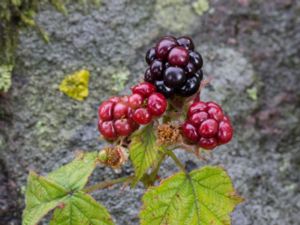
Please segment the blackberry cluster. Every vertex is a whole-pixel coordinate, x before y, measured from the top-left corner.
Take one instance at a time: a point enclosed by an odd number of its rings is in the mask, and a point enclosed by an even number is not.
[[[167,99],[174,96],[190,97],[198,92],[203,75],[202,70],[203,63],[202,56],[194,50],[194,44],[191,38],[185,36],[177,38],[170,36],[165,36],[157,42],[156,46],[148,50],[146,54],[146,60],[149,66],[146,71],[144,78],[145,82],[139,83],[131,88],[132,94],[127,96],[118,96],[112,97],[100,105],[98,109],[98,129],[104,138],[111,141],[117,140],[121,137],[128,137],[142,125],[145,125],[160,117],[166,112],[168,104]],[[227,143],[232,139],[233,133],[233,129],[230,121],[228,117],[224,115],[222,108],[217,104],[213,102],[204,102],[200,101],[200,95],[194,97],[193,103],[189,106],[186,120],[181,123],[177,128],[169,124],[164,124],[158,127],[159,143],[170,144],[177,141],[180,133],[188,143],[210,150],[219,145]],[[185,102],[189,104],[189,98]]]
[[[152,84],[147,82],[143,82],[131,88],[132,94],[128,96],[122,96],[120,97],[116,96],[112,97],[108,100],[103,102],[98,109],[98,129],[105,139],[110,140],[114,140],[121,136],[126,137],[138,129],[140,125],[144,125],[150,123],[153,118],[162,116],[162,114],[166,111],[167,107],[167,101],[165,97],[160,93],[156,92],[156,87]]]
[[[151,48],[147,51],[145,59],[149,66],[145,72],[144,79],[146,81],[154,84],[159,92],[168,98],[177,95],[185,97],[191,96],[197,92],[200,86],[201,81],[203,77],[202,67],[203,65],[203,61],[202,57],[198,52],[194,51],[194,44],[191,38],[185,36],[177,38],[170,36],[165,36],[157,42],[156,46]]]
[[[187,115],[187,119],[182,126],[182,132],[185,137],[189,141],[193,143],[197,143],[202,148],[210,150],[215,148],[216,146],[227,143],[232,139],[233,133],[233,129],[230,121],[228,117],[224,115],[221,107],[217,104],[213,102],[208,102],[196,101],[189,107]]]

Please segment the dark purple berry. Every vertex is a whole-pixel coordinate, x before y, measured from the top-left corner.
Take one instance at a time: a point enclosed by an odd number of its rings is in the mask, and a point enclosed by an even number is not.
[[[182,67],[186,66],[189,60],[189,54],[188,50],[187,50],[183,47],[174,47],[170,52],[168,56],[168,61],[171,65],[175,66],[179,66]]]
[[[202,69],[200,69],[193,75],[199,78],[200,80],[200,82],[203,78],[203,73]]]
[[[161,60],[166,60],[170,51],[173,47],[177,46],[177,43],[175,38],[171,36],[166,36],[168,37],[164,37],[157,43],[156,48],[156,57]]]
[[[165,70],[166,69],[171,66],[169,62],[166,62],[164,65]]]
[[[148,65],[149,65],[155,60],[156,56],[155,51],[155,47],[150,48],[148,51],[147,51],[145,59]]]
[[[181,96],[187,97],[192,95],[196,93],[198,90],[200,86],[200,79],[198,77],[194,76],[190,78],[186,80],[186,82],[181,88],[177,89],[177,93]]]
[[[157,80],[155,83],[156,88],[158,92],[162,93],[165,97],[169,98],[173,96],[174,94],[174,88],[170,88],[165,85],[164,82],[165,81],[161,81]]]
[[[163,79],[164,79],[164,84],[169,87],[172,88],[176,88],[181,87],[184,83],[185,85],[186,80],[186,76],[183,69],[179,67],[170,67],[165,70],[165,71]]]
[[[182,37],[177,38],[177,43],[181,46],[187,49],[188,50],[194,50],[194,44],[191,38],[186,36],[182,36]]]
[[[175,95],[184,96],[190,96],[196,93],[199,89],[201,81],[203,78],[202,68],[203,62],[202,56],[193,49],[195,49],[194,44],[191,38],[187,36],[182,36],[176,39],[174,36],[164,36],[156,43],[155,47],[150,48],[147,52],[145,59],[149,66],[144,75],[144,80],[149,83],[153,84],[157,89],[157,91],[161,93],[166,97],[171,97]]]
[[[185,68],[186,75],[189,77],[193,76],[195,74],[196,70],[196,68],[194,64],[190,62],[189,62]]]
[[[154,83],[155,79],[153,75],[151,73],[150,68],[146,68],[148,69],[146,70],[144,76],[144,80],[151,83]]]
[[[189,55],[190,61],[191,62],[194,64],[197,69],[198,69],[202,68],[203,65],[203,61],[202,57],[198,52],[190,51]]]
[[[158,60],[154,60],[151,65],[150,68],[151,73],[155,80],[161,80],[163,76],[162,72],[163,72],[164,67],[162,62]]]

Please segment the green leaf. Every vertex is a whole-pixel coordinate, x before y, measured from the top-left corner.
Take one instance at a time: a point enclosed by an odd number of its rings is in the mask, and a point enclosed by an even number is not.
[[[49,225],[112,225],[113,223],[111,218],[109,214],[105,208],[101,205],[96,202],[91,196],[82,192],[75,192],[65,203],[65,204],[55,210],[53,217]]]
[[[132,136],[132,140],[129,149],[129,154],[135,170],[136,182],[141,178],[153,164],[156,163],[160,156],[160,152],[162,151],[162,147],[158,145],[157,145],[156,141],[155,132],[154,134],[153,124],[150,124],[142,129],[142,130]]]
[[[94,152],[90,153],[83,153],[78,156],[75,160],[68,164],[48,174],[47,178],[60,185],[67,189],[69,191],[73,191],[82,189],[86,184],[90,175],[91,175],[96,166],[97,162],[97,152]]]
[[[231,225],[230,213],[233,211],[237,204],[241,203],[244,200],[236,194],[229,176],[222,168],[218,167],[207,166],[197,170],[192,171],[189,175],[182,172],[178,173],[162,182],[160,186],[150,188],[143,197],[143,209],[140,214],[141,220],[141,225],[166,225],[179,225],[183,224],[196,225]]]
[[[36,225],[40,219],[44,216],[51,210],[55,208],[59,203],[63,201],[67,193],[66,192],[63,187],[48,180],[41,176],[40,176],[33,172],[30,172],[27,185],[26,192],[26,207],[23,214],[23,225]]]
[[[26,191],[26,208],[23,215],[23,225],[36,225],[43,216],[56,207],[52,223],[56,225],[60,224],[79,225],[108,225],[113,224],[109,214],[103,206],[99,204],[90,196],[80,191],[86,184],[97,163],[97,152],[93,152],[91,153],[82,153],[73,161],[49,174],[46,178],[31,172],[28,179],[28,185]]]

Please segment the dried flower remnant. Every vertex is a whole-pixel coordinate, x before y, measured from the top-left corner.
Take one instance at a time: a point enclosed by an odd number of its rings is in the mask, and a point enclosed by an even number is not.
[[[157,142],[159,145],[163,145],[167,146],[172,145],[178,142],[180,136],[180,132],[179,128],[175,124],[169,123],[167,124],[162,124],[157,127]]]
[[[126,149],[120,146],[107,146],[99,153],[98,158],[100,162],[115,169],[120,168],[128,159],[128,154]]]

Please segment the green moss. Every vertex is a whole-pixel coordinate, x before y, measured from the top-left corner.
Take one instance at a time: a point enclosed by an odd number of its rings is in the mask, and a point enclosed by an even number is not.
[[[209,9],[209,4],[208,0],[197,0],[197,1],[193,3],[193,7],[196,13],[200,16]]]
[[[257,101],[258,97],[257,98],[257,93],[258,91],[256,86],[255,86],[251,88],[249,88],[246,90],[248,95],[251,100],[256,101]]]
[[[168,0],[160,1],[162,0],[157,0],[155,8],[156,16],[156,18],[159,24],[168,29],[175,32],[186,32],[194,23],[197,17],[194,13],[192,8],[189,2],[185,0]]]
[[[5,92],[7,92],[11,85],[11,77],[13,66],[13,65],[9,64],[11,65],[0,65],[0,91]]]
[[[115,92],[119,92],[123,90],[126,82],[127,81],[130,74],[129,70],[126,68],[121,68],[120,70],[116,72],[112,75],[113,84],[112,90]]]
[[[11,84],[10,79],[15,60],[15,52],[17,47],[18,41],[19,30],[23,28],[30,27],[36,29],[42,38],[47,42],[50,40],[47,34],[35,21],[35,17],[41,7],[42,4],[47,3],[52,5],[59,11],[67,15],[67,10],[65,6],[71,0],[5,0],[1,0],[0,3],[0,69],[0,92],[6,92],[9,88]],[[100,6],[101,0],[77,0],[86,7],[87,7],[90,2]],[[7,68],[11,68],[8,70]]]

